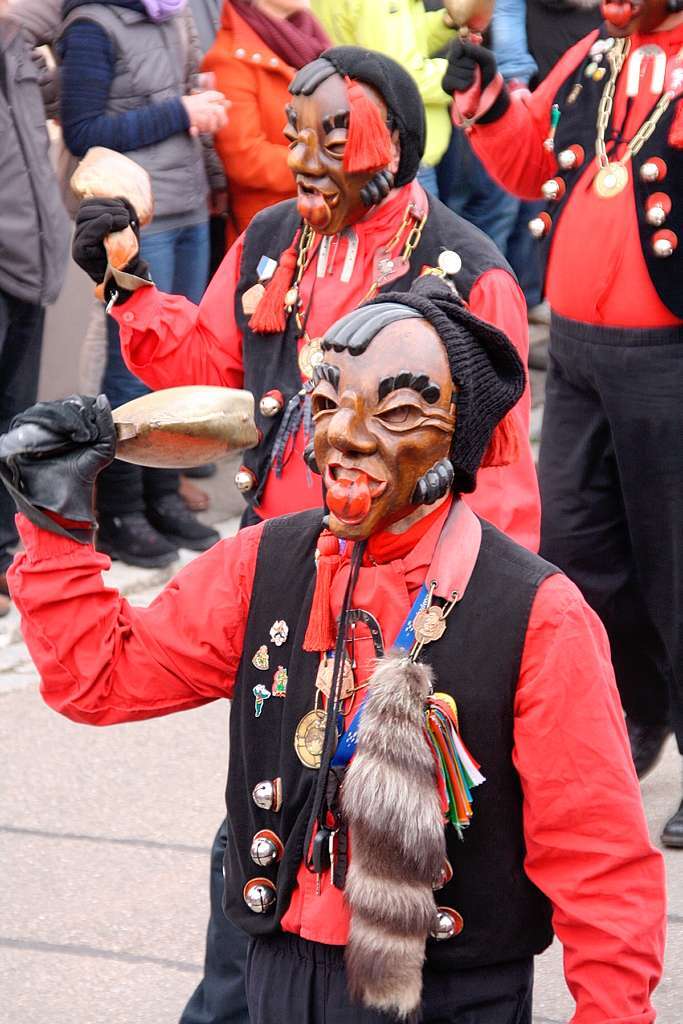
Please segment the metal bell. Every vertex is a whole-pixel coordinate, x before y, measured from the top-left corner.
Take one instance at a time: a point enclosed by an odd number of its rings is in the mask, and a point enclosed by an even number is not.
[[[435,891],[442,889],[453,877],[453,870],[450,862],[446,859],[444,862],[439,878],[434,881],[431,888]]]
[[[660,176],[660,169],[657,163],[653,161],[648,161],[641,166],[640,173],[641,180],[645,182],[655,182]]]
[[[256,878],[248,881],[245,885],[243,891],[243,898],[248,908],[255,913],[266,913],[270,911],[276,902],[276,890],[274,885],[270,880],[263,878]]]
[[[264,780],[258,783],[254,788],[252,792],[252,797],[255,804],[261,809],[266,810],[279,811],[282,801],[282,785],[280,777],[273,780]]]
[[[561,150],[557,157],[559,166],[564,170],[570,170],[576,165],[577,159],[576,153],[572,149]]]
[[[649,224],[656,227],[660,227],[666,219],[666,212],[660,204],[656,204],[647,209],[646,214],[646,219]]]
[[[557,201],[562,198],[566,190],[566,186],[563,179],[552,178],[543,183],[541,190],[543,197],[549,201]]]
[[[267,867],[281,859],[284,849],[283,845],[280,839],[271,830],[260,830],[254,837],[251,844],[250,853],[252,860],[261,867]]]
[[[463,918],[456,910],[446,907],[437,907],[436,912],[430,933],[431,937],[438,941],[445,941],[454,937],[462,932],[464,925]]]
[[[260,413],[265,417],[269,418],[278,414],[284,408],[284,400],[281,392],[274,390],[268,392],[260,398],[259,407]]]
[[[254,474],[249,470],[242,466],[235,476],[234,480],[236,488],[242,493],[246,493],[250,491],[254,488],[256,481]]]
[[[536,217],[528,222],[528,227],[531,234],[535,239],[540,240],[549,232],[552,221],[547,213]]]
[[[676,246],[670,237],[663,237],[655,238],[652,245],[654,253],[658,258],[666,258],[672,256]]]

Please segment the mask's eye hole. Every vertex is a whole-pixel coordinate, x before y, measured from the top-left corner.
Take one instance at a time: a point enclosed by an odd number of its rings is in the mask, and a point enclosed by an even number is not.
[[[312,414],[314,419],[320,415],[326,413],[334,412],[338,408],[338,404],[335,400],[324,394],[314,394],[312,397]]]
[[[378,414],[378,418],[384,422],[391,425],[400,425],[406,423],[411,415],[417,411],[413,405],[400,405],[390,408],[383,412]]]

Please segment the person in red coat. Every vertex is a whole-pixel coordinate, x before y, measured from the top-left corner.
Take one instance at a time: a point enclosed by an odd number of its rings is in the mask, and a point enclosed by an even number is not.
[[[27,643],[40,672],[43,698],[73,721],[102,725],[169,714],[225,697],[232,699],[224,901],[227,914],[252,936],[247,978],[250,1023],[377,1024],[417,1014],[428,1024],[532,1024],[533,957],[550,943],[554,929],[564,946],[566,978],[577,1004],[572,1024],[653,1024],[651,993],[661,973],[665,918],[663,858],[650,844],[603,628],[569,579],[474,515],[459,496],[472,490],[484,453],[505,443],[505,419],[525,388],[523,364],[505,335],[472,315],[449,285],[430,269],[408,292],[390,292],[342,318],[326,332],[312,392],[315,466],[326,482],[327,506],[242,529],[185,568],[148,609],[133,608],[100,577],[109,560],[92,548],[94,479],[114,454],[115,430],[106,400],[76,398],[38,405],[20,416],[0,448],[19,506],[23,548],[8,577]]]
[[[215,147],[223,163],[229,187],[229,215],[228,245],[232,243],[247,227],[254,215],[266,207],[294,196],[296,189],[288,164],[288,146],[282,132],[289,85],[297,70],[318,56],[331,45],[321,26],[307,8],[305,0],[224,0],[220,25],[215,41],[203,60],[203,71],[214,73],[217,87],[231,103],[229,121],[215,137]]]
[[[443,87],[454,93],[457,108],[477,71],[482,88],[479,105],[463,122],[474,147],[492,175],[510,190],[527,198],[544,194],[549,206],[530,226],[548,249],[546,293],[553,311],[544,423],[539,465],[543,512],[541,552],[573,578],[606,625],[639,776],[652,769],[672,728],[683,753],[683,550],[679,541],[683,495],[683,411],[679,397],[683,383],[683,288],[683,15],[680,0],[638,0],[603,3],[604,24],[571,48],[530,98],[518,102],[502,87],[491,52],[467,42],[455,45]],[[661,837],[668,846],[683,847],[683,804],[665,826]]]

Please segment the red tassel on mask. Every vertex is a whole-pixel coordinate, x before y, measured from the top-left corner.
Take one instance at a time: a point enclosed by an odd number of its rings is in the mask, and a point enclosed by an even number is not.
[[[324,530],[318,539],[317,550],[318,554],[316,584],[306,633],[303,645],[303,650],[321,652],[333,649],[336,643],[336,624],[332,614],[330,605],[331,595],[331,584],[341,562],[338,539],[328,530]]]
[[[672,148],[683,149],[683,100],[679,100],[670,128],[668,141]]]
[[[393,150],[390,134],[379,108],[367,94],[359,83],[346,76],[345,80],[350,108],[349,129],[344,153],[343,166],[345,171],[350,174],[376,171],[387,167],[391,162]]]
[[[257,333],[271,334],[283,332],[286,326],[285,305],[285,297],[292,283],[293,276],[297,261],[300,232],[298,231],[290,247],[282,253],[277,269],[267,286],[249,322],[250,329]]]
[[[508,413],[498,424],[493,433],[481,464],[481,468],[499,467],[509,465],[518,461],[520,452],[519,437],[517,429],[512,413]]]

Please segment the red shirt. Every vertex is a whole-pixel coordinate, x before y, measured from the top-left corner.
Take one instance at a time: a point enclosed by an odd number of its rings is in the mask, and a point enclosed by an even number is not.
[[[586,153],[584,169],[567,200],[553,236],[546,276],[546,293],[553,310],[562,316],[587,323],[632,328],[673,326],[682,322],[665,306],[652,284],[642,251],[633,186],[633,171],[629,163],[629,185],[617,196],[602,199],[591,186],[598,166],[593,151]],[[515,95],[505,115],[491,124],[475,126],[470,137],[474,148],[490,172],[506,189],[526,198],[539,199],[542,184],[558,172],[557,156],[542,145],[549,132],[551,104],[560,86],[576,72],[598,34],[597,30],[571,48],[532,95],[525,99]],[[635,51],[644,44],[655,43],[671,58],[683,47],[683,23],[668,31],[632,37],[629,57],[618,77],[611,126],[622,124],[628,68]],[[650,72],[641,81],[624,126],[623,137],[629,141],[648,116],[657,98],[650,91]],[[610,155],[610,160],[619,158],[627,146],[622,142]]]
[[[111,310],[121,329],[122,350],[129,369],[154,389],[187,384],[210,384],[241,388],[243,384],[243,340],[234,315],[233,297],[240,276],[243,236],[232,247],[209,286],[199,307],[182,297],[166,295],[153,288],[140,289],[124,304]],[[315,295],[307,325],[310,337],[321,336],[333,322],[362,302],[375,278],[375,255],[393,238],[410,201],[422,208],[426,206],[425,192],[416,181],[392,193],[380,207],[353,228],[358,244],[353,272],[347,282],[341,280],[347,249],[346,238],[332,244],[324,277],[317,277],[317,261],[314,257],[301,284],[301,297],[306,307],[315,281]],[[531,401],[528,383],[523,397],[513,411],[521,444],[520,459],[512,466],[480,470],[477,489],[467,501],[475,511],[529,549],[538,550],[540,523],[540,503],[533,457],[528,439]],[[528,331],[524,298],[514,278],[503,269],[484,272],[471,289],[469,304],[474,313],[503,330],[514,344],[526,366],[528,351]],[[303,429],[297,436],[281,477],[270,474],[259,507],[260,516],[268,518],[323,505],[320,478],[310,475],[303,461]]]
[[[553,926],[564,946],[566,979],[578,1006],[572,1024],[652,1024],[655,1018],[649,997],[662,971],[665,913],[663,862],[649,840],[603,627],[571,581],[557,574],[541,584],[530,615],[515,701],[513,762],[522,782],[527,874],[553,903]],[[20,612],[25,639],[41,675],[41,691],[48,704],[75,721],[101,725],[160,716],[231,695],[240,659],[262,525],[252,527],[217,545],[182,570],[148,608],[134,608],[114,590],[106,588],[100,574],[110,560],[87,546],[41,531],[19,515],[18,524],[25,547],[8,573],[13,597]],[[361,569],[363,595],[390,639],[405,615],[435,541],[433,529],[411,554],[388,550],[389,560],[382,562],[382,544],[373,549],[378,566]],[[311,902],[317,897],[305,891],[290,908],[289,926],[318,941],[340,942],[344,935],[326,931]]]

